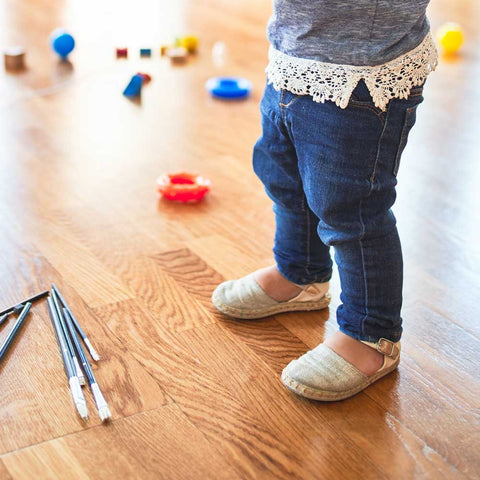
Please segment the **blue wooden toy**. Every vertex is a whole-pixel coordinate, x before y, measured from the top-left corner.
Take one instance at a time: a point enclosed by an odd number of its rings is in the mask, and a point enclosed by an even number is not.
[[[235,77],[213,77],[208,80],[206,84],[207,90],[215,97],[226,99],[239,99],[247,97],[250,93],[252,88],[251,82],[243,78]]]
[[[140,57],[151,57],[152,53],[152,52],[151,48],[141,48],[140,51]]]
[[[129,83],[123,92],[123,95],[130,97],[140,96],[141,92],[141,90],[144,79],[142,75],[136,74],[131,79]]]
[[[58,28],[51,33],[50,40],[51,46],[55,53],[57,53],[62,59],[66,59],[68,55],[72,52],[75,46],[75,41],[72,35],[71,35],[62,28]]]

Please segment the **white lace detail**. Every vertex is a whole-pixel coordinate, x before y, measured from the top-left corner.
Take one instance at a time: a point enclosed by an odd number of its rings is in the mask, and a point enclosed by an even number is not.
[[[314,101],[323,103],[327,100],[334,101],[340,108],[346,108],[350,99],[351,94],[361,79],[365,81],[375,104],[380,110],[385,110],[390,98],[407,98],[412,87],[420,85],[424,82],[429,73],[436,69],[438,61],[438,53],[431,33],[429,33],[418,47],[391,61],[377,66],[358,66],[329,63],[289,56],[271,47],[269,53],[269,63],[266,69],[269,82],[278,90],[284,89],[299,95],[311,95]]]

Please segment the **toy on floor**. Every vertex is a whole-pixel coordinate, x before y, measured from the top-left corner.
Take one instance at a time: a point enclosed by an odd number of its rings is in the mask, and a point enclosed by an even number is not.
[[[128,58],[128,48],[124,47],[117,47],[116,50],[116,58]]]
[[[75,46],[75,41],[72,35],[71,35],[62,28],[58,28],[51,33],[50,40],[51,46],[55,53],[59,55],[61,59],[65,60],[70,53],[72,52]]]
[[[140,57],[144,58],[148,58],[151,57],[152,53],[152,49],[150,48],[141,48],[139,52],[140,53]]]
[[[206,83],[206,89],[215,97],[226,99],[238,99],[245,98],[250,94],[252,87],[251,82],[243,78],[235,77],[212,77]]]
[[[199,175],[185,172],[181,172],[177,173],[165,173],[157,179],[157,191],[165,198],[172,201],[176,201],[185,203],[189,202],[192,203],[199,202],[210,190],[210,180]]]
[[[213,63],[217,66],[222,66],[225,62],[226,57],[227,53],[227,48],[225,43],[221,41],[216,41],[212,47],[212,49],[211,54]]]
[[[167,48],[165,55],[170,58],[172,64],[181,64],[185,63],[188,57],[188,51],[186,48],[182,47],[175,47],[171,48]]]
[[[437,31],[437,40],[443,50],[447,55],[451,55],[457,53],[457,52],[463,43],[464,38],[462,29],[460,25],[452,22],[449,22],[442,25]]]
[[[181,47],[185,48],[188,52],[188,53],[192,54],[196,53],[196,52],[198,48],[198,38],[195,36],[183,36],[185,37],[180,37],[175,40],[175,46],[177,47]]]
[[[145,84],[151,81],[152,78],[150,74],[138,72],[137,75],[141,76],[143,81],[143,84]]]
[[[148,74],[139,72],[132,77],[129,83],[123,92],[123,95],[130,97],[137,97],[141,95],[141,90],[143,85],[151,81],[151,76]]]
[[[19,47],[12,47],[4,50],[4,65],[6,70],[10,71],[14,71],[23,70],[25,67],[25,52],[23,48]]]
[[[144,81],[141,75],[135,74],[131,79],[127,86],[123,92],[123,95],[130,97],[140,96],[141,92],[141,89]]]

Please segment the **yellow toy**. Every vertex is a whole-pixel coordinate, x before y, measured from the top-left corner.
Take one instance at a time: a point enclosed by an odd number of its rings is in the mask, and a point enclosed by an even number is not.
[[[446,54],[455,54],[463,43],[463,32],[461,26],[456,23],[450,22],[442,25],[437,31],[437,40],[443,49]]]
[[[198,38],[194,36],[184,36],[186,37],[181,37],[176,39],[175,44],[175,46],[184,48],[190,53],[195,53],[198,47]]]

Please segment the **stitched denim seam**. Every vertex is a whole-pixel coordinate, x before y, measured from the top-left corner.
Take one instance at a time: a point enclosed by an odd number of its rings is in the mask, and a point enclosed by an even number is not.
[[[363,277],[364,282],[365,310],[365,314],[361,321],[361,328],[362,334],[365,334],[365,323],[368,316],[368,286],[366,270],[365,266],[364,251],[362,240],[365,233],[365,225],[363,219],[362,212],[362,208],[364,200],[371,194],[369,192],[368,196],[363,199],[360,204],[359,213],[360,221],[362,228],[362,233],[359,239],[359,244],[362,263]]]
[[[381,133],[379,139],[377,146],[377,151],[372,174],[370,178],[371,185],[370,186],[370,190],[367,196],[368,197],[371,193],[373,189],[376,173],[377,166],[378,164],[382,141],[387,127],[391,104],[389,104],[387,108],[387,110],[384,125],[383,123],[383,128]]]
[[[293,98],[290,102],[286,104],[282,102],[279,104],[282,108],[283,107],[287,108],[296,102],[300,97],[296,96],[298,97]]]
[[[353,99],[351,99],[349,103],[349,106],[365,110],[368,110],[375,114],[375,115],[381,123],[383,127],[384,123],[385,125],[385,121],[383,117],[384,112],[382,111],[377,110],[377,108],[372,105],[364,104],[363,104],[359,101],[357,101]]]
[[[402,128],[401,135],[396,154],[394,163],[393,174],[396,177],[398,173],[400,164],[400,158],[407,143],[408,134],[412,126],[409,122],[411,116],[415,111],[416,107],[406,108],[405,120]]]
[[[309,210],[307,207],[307,202],[305,194],[303,197],[303,204],[304,210],[306,214],[307,239],[306,244],[307,259],[306,269],[305,269],[308,277],[310,276],[311,256],[311,245],[310,238],[311,230],[311,226]]]
[[[361,321],[361,330],[363,335],[365,335],[365,323],[368,317],[368,286],[366,269],[365,265],[364,250],[362,240],[365,234],[365,224],[363,220],[362,210],[364,202],[369,198],[373,190],[374,183],[381,147],[382,140],[385,133],[388,122],[388,119],[390,111],[390,103],[387,108],[387,112],[384,125],[377,145],[377,152],[372,174],[370,178],[370,186],[369,191],[365,197],[361,200],[359,208],[359,217],[362,230],[359,240],[360,251],[361,255],[365,296],[365,314]]]
[[[298,96],[294,97],[290,102],[286,103],[283,102],[284,97],[287,90],[286,89],[282,89],[281,92],[281,96],[279,102],[279,106],[283,108],[281,109],[284,110],[284,108],[287,108],[297,101],[300,97]]]

